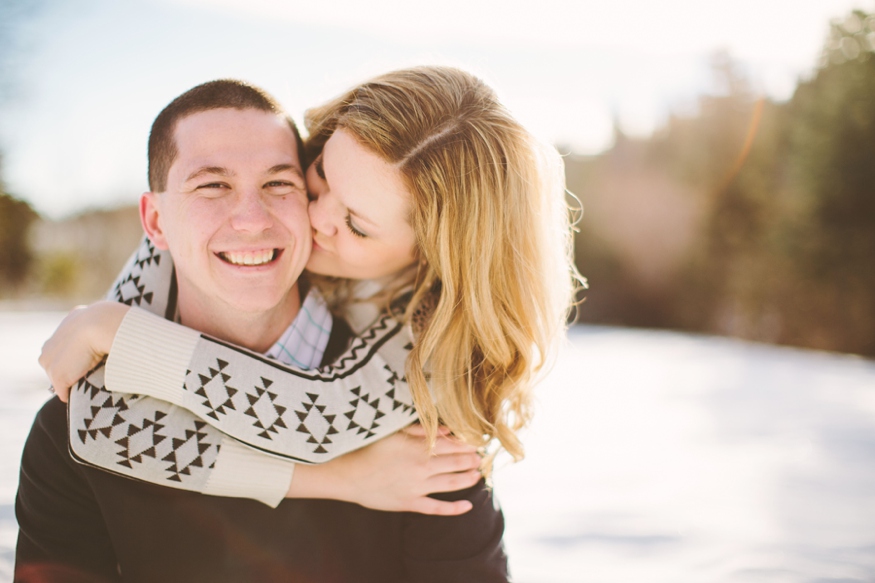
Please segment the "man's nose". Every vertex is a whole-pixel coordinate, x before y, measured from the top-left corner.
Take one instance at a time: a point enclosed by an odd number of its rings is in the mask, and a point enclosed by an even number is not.
[[[231,225],[235,230],[247,232],[260,232],[269,229],[273,223],[273,218],[260,191],[253,189],[238,193],[232,210]]]

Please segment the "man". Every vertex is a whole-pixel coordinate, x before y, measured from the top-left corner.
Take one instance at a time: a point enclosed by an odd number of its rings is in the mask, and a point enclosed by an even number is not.
[[[274,509],[249,500],[205,496],[151,485],[76,464],[68,453],[65,406],[54,398],[39,412],[23,455],[21,483],[16,508],[21,529],[16,560],[16,581],[379,581],[481,580],[487,571],[496,581],[506,579],[500,543],[502,521],[482,484],[458,494],[474,502],[474,510],[460,518],[379,512],[346,503],[323,500],[286,500]],[[298,135],[273,100],[260,91],[238,82],[220,81],[199,86],[175,99],[155,121],[152,137],[169,131],[171,148],[154,148],[150,139],[150,187],[139,207],[144,229],[157,248],[168,249],[176,267],[178,318],[187,326],[260,352],[268,351],[296,320],[302,301],[297,280],[309,256],[311,238]],[[327,345],[337,347],[337,331]]]

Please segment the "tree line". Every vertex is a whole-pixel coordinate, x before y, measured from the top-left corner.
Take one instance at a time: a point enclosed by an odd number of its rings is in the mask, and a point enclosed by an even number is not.
[[[613,149],[595,158],[567,157],[568,188],[582,198],[586,215],[576,242],[578,267],[590,278],[591,288],[580,314],[583,322],[670,328],[875,356],[875,15],[858,10],[833,23],[819,64],[809,79],[800,81],[791,100],[780,104],[758,96],[738,66],[726,55],[716,55],[713,65],[718,91],[701,98],[695,115],[674,115],[649,139],[633,140],[618,133]],[[611,233],[616,228],[639,241],[633,245]]]

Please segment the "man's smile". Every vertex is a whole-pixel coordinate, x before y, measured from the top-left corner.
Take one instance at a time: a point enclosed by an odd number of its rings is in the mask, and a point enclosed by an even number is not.
[[[278,259],[282,253],[282,249],[277,248],[268,249],[241,251],[231,251],[217,252],[216,255],[222,260],[227,263],[238,266],[258,266],[270,263]]]

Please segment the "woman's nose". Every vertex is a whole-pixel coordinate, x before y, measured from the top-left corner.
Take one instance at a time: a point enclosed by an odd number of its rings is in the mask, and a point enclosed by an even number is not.
[[[326,196],[315,195],[311,193],[311,199],[308,209],[311,225],[314,230],[327,236],[333,236],[336,232],[336,226],[331,217],[332,213],[329,207],[329,202]]]

